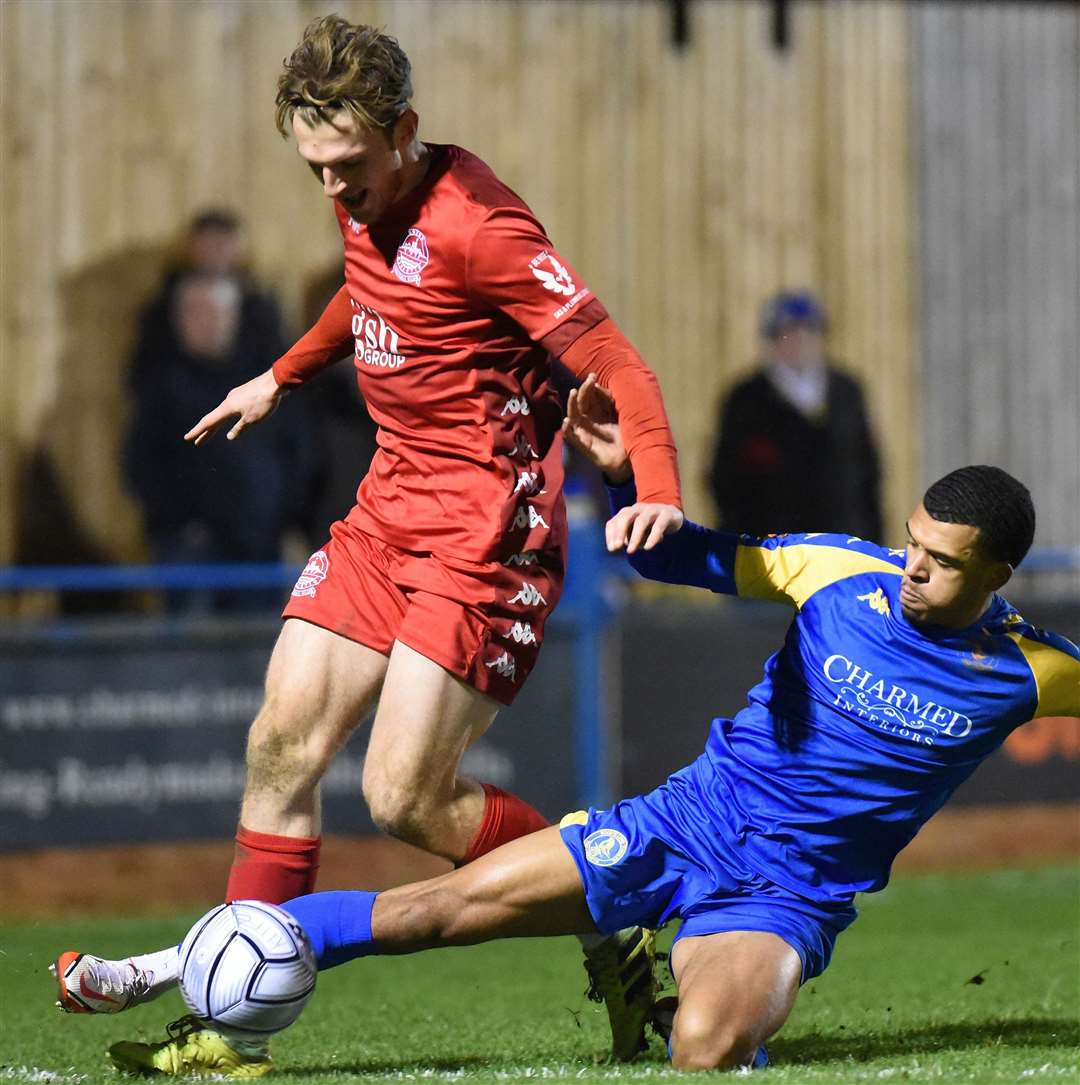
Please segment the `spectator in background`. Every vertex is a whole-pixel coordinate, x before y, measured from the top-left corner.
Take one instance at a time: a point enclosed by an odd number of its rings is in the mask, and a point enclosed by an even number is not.
[[[879,459],[862,392],[855,379],[837,369],[825,355],[826,314],[817,299],[808,292],[783,292],[768,300],[761,323],[763,355],[759,370],[735,386],[721,403],[719,432],[708,481],[718,512],[720,526],[757,535],[793,531],[849,531],[871,541],[881,541],[882,529],[879,490]]]
[[[178,257],[166,273],[160,290],[143,311],[131,368],[132,380],[136,385],[145,372],[152,372],[161,353],[177,347],[172,317],[173,297],[178,283],[191,272],[233,277],[240,286],[241,296],[238,333],[253,356],[277,358],[291,342],[285,333],[279,304],[273,295],[259,287],[249,270],[246,235],[241,219],[229,210],[208,208],[193,219],[181,244]]]
[[[134,416],[125,449],[125,473],[144,513],[146,530],[154,560],[163,563],[279,561],[285,532],[299,512],[313,466],[311,439],[301,403],[289,404],[277,425],[254,431],[250,440],[236,446],[212,447],[197,457],[179,437],[209,403],[268,367],[283,348],[279,327],[251,327],[252,308],[245,306],[245,283],[238,275],[217,271],[188,271],[172,276],[156,306],[169,305],[163,321],[138,347],[132,378]],[[214,594],[214,609],[253,609],[279,605],[283,591]],[[169,597],[170,609],[200,609],[206,596],[172,592]]]

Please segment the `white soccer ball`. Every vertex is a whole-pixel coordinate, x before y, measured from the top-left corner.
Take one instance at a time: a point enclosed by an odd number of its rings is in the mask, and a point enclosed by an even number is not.
[[[292,1025],[315,989],[317,968],[310,941],[294,917],[274,905],[247,899],[217,906],[196,922],[180,946],[179,983],[182,996],[190,1011],[208,1025],[239,1036],[265,1037]]]

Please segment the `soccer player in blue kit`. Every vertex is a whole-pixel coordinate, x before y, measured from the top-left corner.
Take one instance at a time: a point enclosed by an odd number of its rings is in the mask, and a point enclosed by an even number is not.
[[[648,795],[564,817],[561,824],[519,839],[445,876],[379,893],[334,891],[297,898],[284,905],[309,932],[321,969],[370,954],[396,954],[505,937],[592,933],[682,920],[670,961],[680,994],[668,1041],[673,1064],[682,1070],[764,1065],[764,1042],[784,1024],[802,984],[826,969],[837,937],[856,918],[855,895],[884,888],[893,859],[958,786],[1018,725],[1041,716],[1080,715],[1080,649],[1066,639],[1035,629],[998,594],[1032,543],[1035,515],[1027,488],[995,466],[962,467],[932,485],[909,519],[907,547],[896,551],[842,534],[795,534],[760,539],[707,529],[691,523],[664,539],[632,527],[620,512],[634,504],[633,479],[610,404],[591,378],[571,400],[564,432],[608,477],[615,514],[605,530],[609,550],[625,547],[636,570],[650,579],[786,603],[797,610],[782,648],[766,662],[764,676],[734,719],[715,718],[704,754]],[[111,1050],[118,1065],[185,1074],[206,1065],[206,1048],[233,1053],[217,1062],[218,1072],[258,1073],[269,1056],[192,1027],[164,1044],[122,1043]]]

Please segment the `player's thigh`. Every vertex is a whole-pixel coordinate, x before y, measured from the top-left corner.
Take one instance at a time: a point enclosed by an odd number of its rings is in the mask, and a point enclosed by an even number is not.
[[[796,951],[776,934],[759,931],[732,931],[679,939],[674,946],[671,963],[679,991],[679,1004],[672,1027],[672,1058],[679,1068],[744,1065],[751,1061],[759,1045],[783,1026],[795,1002],[801,981],[802,963]]]
[[[304,620],[292,618],[285,621],[269,663],[266,684],[266,699],[255,729],[295,736],[316,736],[332,744],[343,741],[373,705],[383,684],[389,662],[387,656],[373,649]]]
[[[392,649],[365,760],[364,779],[365,789],[391,788],[419,797],[453,791],[458,765],[467,747],[489,728],[499,708],[497,702],[406,644],[397,641]]]
[[[540,936],[595,932],[577,866],[557,827],[553,826],[515,840],[444,876],[386,891],[378,896],[373,917],[373,935],[377,941],[417,948],[432,945],[466,945],[497,937]]]

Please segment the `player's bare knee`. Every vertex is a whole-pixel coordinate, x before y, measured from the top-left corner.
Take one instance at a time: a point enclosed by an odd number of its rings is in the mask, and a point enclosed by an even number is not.
[[[675,1019],[671,1038],[672,1066],[681,1070],[733,1069],[751,1064],[760,1041],[753,1029],[739,1027],[729,1022],[718,1022],[713,1014],[698,1012],[691,1006],[680,1007]]]
[[[391,778],[389,774],[377,770],[371,772],[366,765],[363,781],[363,794],[373,821],[383,831],[396,838],[428,850],[439,841],[445,829],[445,813],[448,804],[426,783],[407,777]]]
[[[396,838],[423,848],[429,842],[433,832],[433,816],[430,806],[419,796],[405,787],[383,784],[376,786],[365,787],[365,796],[372,820],[379,829]]]

